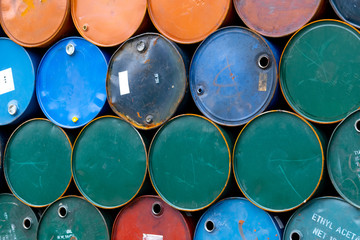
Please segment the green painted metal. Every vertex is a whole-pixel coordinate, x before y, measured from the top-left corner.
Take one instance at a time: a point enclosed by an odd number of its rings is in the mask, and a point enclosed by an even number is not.
[[[268,211],[279,212],[288,211],[298,207],[310,198],[316,190],[322,177],[324,160],[322,144],[316,132],[310,124],[304,119],[293,113],[278,110],[280,111],[275,111],[267,112],[255,118],[246,125],[241,132],[234,147],[233,160],[234,173],[237,182],[241,190],[248,199],[257,206]]]
[[[280,81],[282,91],[290,106],[298,113],[309,120],[320,123],[331,123],[340,121],[350,113],[360,107],[360,86],[359,82],[360,76],[360,50],[359,46],[360,42],[360,35],[358,31],[349,25],[339,21],[333,20],[321,20],[306,26],[295,34],[288,43],[283,52],[280,64]]]
[[[226,134],[214,123],[207,119],[196,115],[181,115],[172,119],[161,128],[157,132],[150,147],[149,154],[149,171],[152,183],[161,198],[171,206],[180,210],[190,211],[194,211],[202,209],[208,206],[212,203],[221,195],[227,184],[229,178],[231,165],[230,149]]]
[[[5,194],[0,194],[0,240],[36,240],[36,232],[38,225],[38,221],[37,217],[33,211],[30,207],[22,203],[16,198],[13,195],[4,193]]]
[[[58,200],[49,206],[43,214],[40,220],[37,235],[37,240],[56,240],[60,239],[77,240],[110,240],[110,231],[105,218],[97,208],[82,198],[70,196]]]
[[[93,121],[84,128],[79,135],[74,145],[72,160],[72,170],[75,182],[82,195],[92,203],[97,206],[103,208],[112,208],[119,207],[125,204],[135,197],[141,188],[146,176],[147,166],[147,157],[146,148],[141,136],[137,130],[128,123],[117,117],[106,116],[98,118]]]
[[[335,129],[329,142],[327,156],[327,165],[330,178],[337,192],[347,201],[360,209],[360,110],[357,110],[344,119]]]
[[[12,134],[6,146],[4,158],[4,173],[10,189],[16,197],[26,204],[35,207],[41,207],[49,205],[63,195],[69,185],[71,178],[71,144],[65,132],[59,127],[47,120],[43,119],[34,119],[26,122],[19,126]]]
[[[360,240],[360,209],[356,208],[340,198],[330,197],[320,197],[312,200],[297,210],[288,221],[284,231],[283,240],[306,240],[310,239],[315,240]]]

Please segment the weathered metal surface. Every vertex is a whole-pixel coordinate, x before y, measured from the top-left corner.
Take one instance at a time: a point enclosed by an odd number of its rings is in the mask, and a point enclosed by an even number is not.
[[[226,18],[232,3],[231,0],[219,0],[215,1],[195,0],[175,0],[171,1],[165,0],[148,0],[148,9],[150,17],[154,25],[158,30],[161,33],[168,38],[178,43],[187,44],[199,42],[206,38],[210,34],[221,26],[223,22]]]
[[[349,0],[345,1],[341,0],[329,0],[330,3],[333,9],[338,16],[340,18],[344,21],[358,28],[360,28],[360,1],[358,0]]]
[[[135,240],[139,239],[148,240],[160,240],[164,239],[179,240],[192,240],[194,227],[191,219],[177,210],[176,210],[168,205],[157,196],[142,196],[137,198],[120,211],[114,223],[112,234],[112,240]]]
[[[201,217],[197,224],[194,236],[194,240],[201,240],[212,239],[210,240],[225,239],[243,240],[258,239],[281,240],[283,224],[278,218],[274,218],[265,211],[257,207],[244,198],[227,198],[211,206]]]
[[[73,27],[70,14],[70,0],[40,0],[36,1],[30,0],[2,0],[0,3],[0,22],[5,32],[12,40],[21,45],[27,47],[45,47],[52,44],[66,33]]]
[[[41,207],[49,205],[63,195],[70,183],[71,177],[71,144],[65,132],[60,128],[49,121],[44,119],[34,119],[21,124],[12,134],[6,146],[4,157],[4,172],[8,185],[10,189],[16,197],[26,204],[35,207]]]
[[[25,49],[7,38],[0,38],[0,50],[1,54],[0,63],[0,125],[17,124],[21,122],[38,108],[37,105],[35,91],[35,77],[38,64],[40,60],[38,55],[35,54],[30,51]]]
[[[82,195],[93,204],[102,208],[112,208],[119,207],[125,204],[135,197],[141,188],[146,176],[147,166],[147,154],[145,145],[139,132],[128,123],[116,117],[108,116],[104,116],[96,119],[84,127],[75,141],[72,157],[72,170],[74,179],[77,186]]]
[[[5,240],[19,240],[23,239],[30,240],[36,240],[36,232],[38,225],[38,221],[37,217],[31,208],[22,203],[11,194],[2,193],[0,196],[0,239]]]
[[[144,20],[147,8],[147,0],[99,0],[91,2],[91,4],[86,0],[73,0],[71,3],[71,10],[74,23],[79,33],[86,39],[96,45],[106,47],[118,45],[125,41],[135,33],[139,28]]]
[[[340,198],[330,197],[320,197],[312,200],[296,211],[289,220],[285,228],[283,240],[305,240],[309,239],[318,240],[360,240],[360,209],[356,208]]]
[[[190,88],[192,96],[199,110],[206,116],[215,122],[222,125],[236,126],[244,124],[257,115],[264,111],[269,105],[274,97],[277,86],[277,73],[279,57],[278,51],[272,45],[259,35],[252,31],[241,27],[227,27],[216,31],[203,41],[195,53],[192,60],[189,77]]]
[[[81,198],[73,196],[69,196],[58,200],[49,206],[45,211],[40,220],[37,235],[37,240],[61,239],[78,240],[110,240],[110,230],[107,221],[98,209],[87,201]]]
[[[181,102],[185,94],[187,83],[186,70],[183,58],[175,45],[161,35],[154,33],[146,33],[131,38],[119,47],[110,60],[106,83],[107,95],[110,106],[115,113],[136,127],[142,129],[150,129],[158,127],[166,121],[174,114]]]
[[[105,86],[107,66],[107,58],[98,47],[80,37],[69,37],[61,40],[51,47],[44,56],[39,65],[36,84],[36,92],[38,101],[43,112],[51,121],[60,126],[66,128],[77,128],[85,125],[98,115],[103,108],[106,101],[106,91]]]
[[[334,130],[328,145],[327,160],[327,168],[329,172],[329,175],[334,186],[338,192],[343,198],[356,207],[360,208],[360,111],[358,110],[344,119]]]
[[[258,1],[250,0],[233,0],[236,11],[245,24],[250,28],[265,36],[274,37],[281,37],[292,34],[307,23],[322,10],[323,6],[324,0],[304,0],[300,1],[296,0],[256,0]]]
[[[339,21],[333,20],[322,20],[309,24],[295,34],[289,41],[283,52],[280,64],[280,82],[282,91],[289,105],[298,113],[307,119],[319,123],[332,123],[340,121],[360,106],[360,86],[359,82],[360,74],[360,68],[356,67],[360,64],[360,35],[358,31],[349,25]]]
[[[230,174],[230,164],[231,160],[230,153],[231,149],[230,142],[217,125],[203,117],[195,115],[180,115],[167,122],[163,127],[159,129],[152,141],[149,152],[149,171],[151,180],[155,189],[161,198],[170,205],[180,210],[190,211],[194,211],[202,209],[208,206],[212,203],[221,195],[227,184]]]
[[[236,180],[242,192],[252,203],[261,208],[268,211],[279,212],[288,211],[300,206],[308,200],[315,192],[323,175],[324,160],[323,147],[319,137],[313,127],[304,119],[293,113],[279,110],[264,113],[250,121],[242,130],[239,135],[234,148],[233,159],[233,167]]]

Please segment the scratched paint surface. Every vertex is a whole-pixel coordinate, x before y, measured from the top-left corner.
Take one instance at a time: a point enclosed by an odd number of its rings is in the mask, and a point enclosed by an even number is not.
[[[323,165],[322,146],[319,141],[315,132],[307,123],[296,115],[289,112],[281,111],[274,111],[265,113],[252,120],[242,131],[237,140],[234,151],[234,171],[237,182],[242,191],[247,198],[256,205],[266,210],[273,211],[286,211],[299,206],[313,194],[322,176]]]
[[[329,174],[333,184],[341,196],[355,206],[360,208],[360,131],[360,123],[358,122],[360,118],[360,112],[357,110],[346,118],[337,127],[333,133],[328,146],[327,163]],[[356,125],[357,121],[359,125]]]
[[[97,206],[105,208],[113,208],[123,205],[132,199],[140,189],[145,178],[147,168],[146,153],[145,145],[138,131],[133,128],[130,124],[116,117],[102,117],[93,121],[85,127],[78,137],[75,143],[72,158],[72,169],[75,182],[83,196]]]
[[[280,65],[280,81],[282,90],[285,97],[292,108],[301,115],[309,120],[321,123],[329,123],[339,121],[346,117],[350,113],[356,110],[360,105],[360,68],[358,67],[360,63],[360,35],[354,28],[341,22],[329,20],[324,20],[310,24],[295,34],[290,40],[283,53]]]
[[[329,1],[336,14],[342,19],[347,22],[358,28],[360,27],[360,0],[349,0],[345,1],[339,0],[331,0]]]
[[[44,119],[35,119],[24,123],[13,133],[6,147],[4,159],[4,173],[11,191],[20,199],[27,204],[37,207],[48,205],[58,199],[65,191],[71,179],[71,168],[70,164],[71,156],[71,144],[65,133],[58,127],[49,121]]]
[[[6,194],[0,194],[0,240],[36,240],[36,232],[38,225],[38,221],[37,217],[31,208],[22,203],[16,198],[13,195],[4,193]],[[31,222],[30,228],[26,230],[23,226],[24,219],[29,219]]]
[[[194,236],[194,240],[220,240],[224,239],[245,240],[280,240],[282,235],[282,224],[280,225],[265,211],[257,207],[244,198],[227,198],[211,206],[202,216],[197,224]],[[214,224],[214,230],[210,232],[207,231],[206,224],[209,221]]]
[[[149,153],[149,166],[150,176],[154,186],[158,193],[167,203],[176,208],[184,210],[199,210],[209,205],[218,198],[227,183],[230,172],[230,150],[225,139],[221,134],[220,130],[212,123],[204,118],[194,115],[182,115],[171,120],[160,129],[153,140]]]

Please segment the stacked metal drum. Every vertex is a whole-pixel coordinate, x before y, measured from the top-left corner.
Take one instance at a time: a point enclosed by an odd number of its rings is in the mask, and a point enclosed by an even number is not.
[[[324,0],[131,0],[0,0],[0,185],[0,240],[24,239],[53,240],[63,239],[76,240],[201,240],[206,239],[275,240],[360,240],[360,31],[360,0]]]

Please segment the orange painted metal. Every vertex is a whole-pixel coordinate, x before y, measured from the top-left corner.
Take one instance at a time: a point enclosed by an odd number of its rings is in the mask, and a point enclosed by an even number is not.
[[[227,20],[231,13],[232,5],[231,0],[215,0],[211,1],[203,0],[148,0],[148,9],[150,17],[154,25],[158,30],[162,34],[173,41],[184,44],[189,44],[199,42],[206,38],[210,34],[220,27]]]
[[[236,11],[245,24],[250,28],[265,36],[272,37],[281,37],[289,35],[295,32],[311,20],[317,17],[324,9],[324,0],[280,0],[233,0]]]
[[[0,22],[6,34],[15,42],[25,47],[45,47],[50,45],[61,38],[65,34],[70,31],[73,27],[70,14],[70,0],[1,0],[0,10]]]
[[[120,211],[114,223],[112,233],[112,240],[136,240],[140,239],[149,240],[164,240],[168,239],[175,240],[190,240],[192,239],[195,226],[192,218],[169,206],[158,196],[142,196],[137,198]]]
[[[98,0],[89,2],[88,0],[72,0],[71,7],[71,12],[74,23],[79,33],[86,39],[96,45],[104,47],[108,47],[118,45],[125,41],[141,29],[147,24],[146,12],[147,6],[146,0]]]

